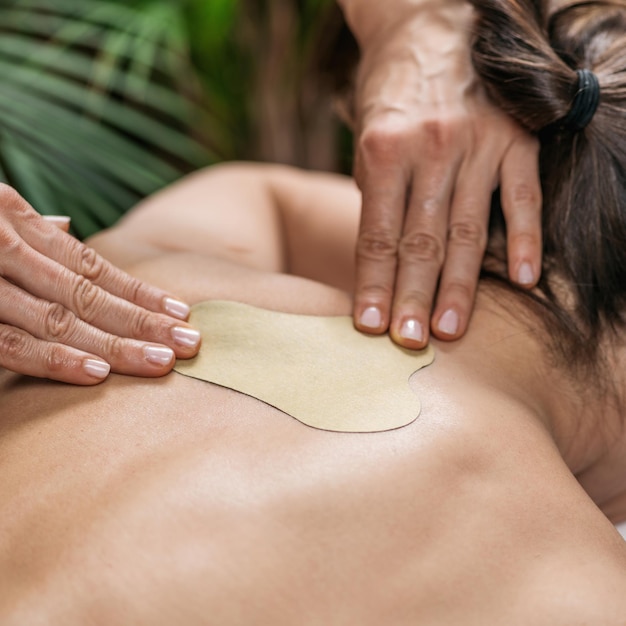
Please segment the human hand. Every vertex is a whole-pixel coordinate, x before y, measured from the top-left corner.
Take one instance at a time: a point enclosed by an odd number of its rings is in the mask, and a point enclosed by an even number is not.
[[[189,313],[188,306],[162,290],[149,286],[117,269],[93,251],[65,232],[70,221],[60,218],[43,218],[12,188],[0,184],[0,366],[19,373],[82,385],[98,384],[111,372],[150,377],[165,375],[174,366],[175,357],[188,358],[197,354],[201,336],[185,322]]]
[[[490,103],[472,68],[469,37],[473,15],[470,7],[457,0],[432,6],[360,40],[362,55],[356,93],[357,140],[355,177],[364,197],[357,253],[354,317],[357,329],[376,334],[389,330],[394,341],[408,348],[422,348],[428,341],[430,328],[439,339],[456,339],[464,333],[469,323],[486,242],[491,197],[498,184],[507,227],[508,266],[510,279],[526,288],[537,284],[541,265],[541,192],[538,169],[538,141]]]

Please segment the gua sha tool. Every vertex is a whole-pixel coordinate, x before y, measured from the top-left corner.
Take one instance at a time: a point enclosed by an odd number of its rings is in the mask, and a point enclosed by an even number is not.
[[[308,426],[329,431],[362,433],[387,431],[408,425],[419,416],[420,401],[408,385],[410,374],[434,362],[434,349],[430,347],[418,352],[404,349],[393,343],[388,336],[367,336],[355,331],[351,317],[324,317],[296,315],[270,311],[235,302],[209,301],[193,306],[189,322],[202,333],[202,347],[196,359],[177,361],[175,370],[181,374],[220,385],[254,397],[284,412]]]

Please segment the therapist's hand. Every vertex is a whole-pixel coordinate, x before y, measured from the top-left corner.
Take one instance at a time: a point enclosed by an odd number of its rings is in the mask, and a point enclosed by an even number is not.
[[[465,2],[440,0],[379,30],[375,28],[359,40],[362,54],[356,94],[357,140],[355,176],[364,198],[357,252],[357,277],[355,293],[355,325],[362,331],[378,334],[389,330],[394,341],[408,348],[421,348],[427,343],[430,331],[440,339],[456,339],[465,332],[470,318],[486,242],[491,195],[499,185],[507,227],[509,278],[527,288],[538,282],[541,264],[541,193],[538,169],[538,142],[489,101],[477,79],[471,63],[469,35],[474,14]]]
[[[43,218],[10,187],[0,184],[0,366],[19,373],[83,385],[96,384],[106,378],[110,371],[148,377],[165,375],[173,367],[176,357],[187,358],[197,354],[201,336],[185,322],[189,313],[189,307],[169,294],[140,282],[114,267],[63,230],[68,220]]]

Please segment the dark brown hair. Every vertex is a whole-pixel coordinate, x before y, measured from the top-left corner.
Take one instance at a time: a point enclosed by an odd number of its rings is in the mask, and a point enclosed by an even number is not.
[[[544,198],[543,215],[543,273],[537,294],[530,298],[548,314],[541,315],[557,347],[565,357],[579,363],[597,358],[595,347],[604,333],[622,329],[626,321],[626,0],[607,0],[561,3],[532,0],[471,0],[478,13],[473,51],[474,64],[495,102],[541,140],[540,168]],[[570,110],[578,88],[577,69],[589,69],[598,76],[601,92],[599,106],[590,124],[581,131],[570,131],[560,123]]]
[[[494,194],[491,235],[482,277],[517,294],[514,305],[518,310],[521,297],[537,314],[552,341],[555,354],[577,369],[597,371],[599,342],[606,332],[618,331],[626,325],[626,0],[470,0],[477,12],[472,59],[493,100],[532,133],[539,136],[541,143],[540,167],[543,193],[543,274],[537,290],[531,293],[509,282],[506,270],[505,226],[498,200],[499,193]],[[578,69],[591,69],[600,80],[600,104],[589,126],[576,132],[559,124],[569,112],[578,91]],[[339,92],[350,93],[359,50],[344,25],[328,55]],[[500,292],[499,300],[507,300],[505,292]],[[338,10],[334,19],[342,19]]]

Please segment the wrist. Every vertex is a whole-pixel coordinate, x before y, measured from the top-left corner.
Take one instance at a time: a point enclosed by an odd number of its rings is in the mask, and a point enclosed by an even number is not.
[[[407,30],[407,24],[413,32],[418,27],[422,36],[429,34],[428,27],[435,26],[446,31],[466,34],[471,26],[473,12],[467,0],[386,0],[386,2],[371,2],[371,0],[337,0],[344,14],[347,23],[362,49],[374,45],[374,41],[389,37],[389,31],[398,31]]]
[[[464,0],[451,4],[444,0],[437,4],[436,10],[415,12],[407,19],[392,22],[380,29],[361,45],[361,59],[356,80],[355,114],[360,126],[383,111],[403,110],[411,116],[418,110],[423,114],[426,108],[433,108],[467,106],[469,95],[476,94],[478,82],[471,58],[471,37],[474,15],[473,7]]]

